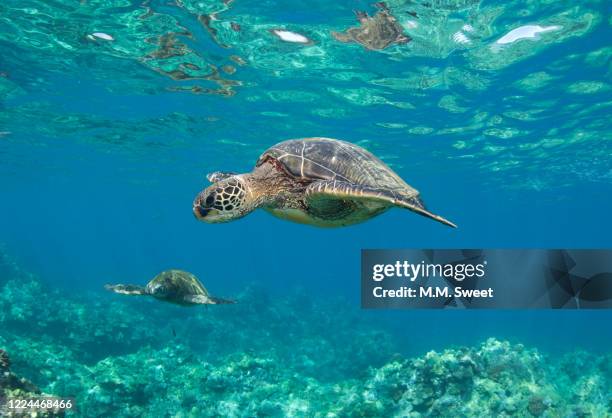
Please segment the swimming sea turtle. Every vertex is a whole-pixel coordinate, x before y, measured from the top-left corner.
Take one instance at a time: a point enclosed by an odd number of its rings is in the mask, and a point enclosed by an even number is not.
[[[355,12],[361,26],[352,27],[341,33],[332,31],[332,35],[339,41],[347,43],[350,42],[356,42],[371,50],[382,50],[394,43],[401,44],[407,43],[412,39],[403,33],[403,29],[396,19],[390,12],[385,3],[379,2],[375,4],[380,10],[371,18],[366,12],[360,11]]]
[[[417,190],[411,187],[379,159],[365,149],[347,142],[326,138],[305,138],[285,141],[273,146],[260,156],[253,171],[245,174],[216,172],[208,175],[211,185],[198,194],[193,204],[193,212],[198,219],[211,223],[224,222],[240,218],[260,207],[278,217],[296,222],[326,227],[336,227],[359,223],[375,216],[394,206],[405,208],[455,228],[453,223],[426,210]]]
[[[134,285],[126,285],[122,284],[112,285],[106,285],[105,288],[116,293],[131,295],[148,295],[164,301],[181,305],[216,304],[222,304],[235,303],[235,301],[212,297],[198,279],[193,274],[180,270],[168,270],[160,273],[148,283],[145,287]]]

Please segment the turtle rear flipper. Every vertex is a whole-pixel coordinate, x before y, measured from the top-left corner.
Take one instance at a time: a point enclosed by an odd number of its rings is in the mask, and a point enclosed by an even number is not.
[[[215,304],[235,304],[236,302],[235,300],[219,298],[215,297],[210,297],[210,300]]]
[[[187,303],[194,304],[202,304],[206,305],[211,304],[232,304],[236,301],[219,298],[201,295],[189,295],[184,297],[184,299]]]
[[[122,285],[124,284],[110,285],[105,285],[105,289],[116,293],[130,295],[147,295],[145,288],[141,286],[131,285]]]
[[[310,199],[329,199],[333,200],[342,199],[372,201],[378,201],[397,206],[402,207],[451,227],[456,228],[455,224],[440,216],[427,211],[418,196],[408,197],[399,194],[389,190],[370,187],[337,180],[324,180],[314,182],[307,187],[306,194]]]

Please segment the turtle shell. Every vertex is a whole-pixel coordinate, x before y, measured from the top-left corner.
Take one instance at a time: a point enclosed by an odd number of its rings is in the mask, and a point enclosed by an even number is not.
[[[268,158],[272,158],[279,162],[288,174],[303,181],[336,180],[393,191],[410,197],[418,195],[418,191],[411,187],[383,162],[364,148],[348,142],[327,138],[305,138],[288,140],[275,145],[263,153],[257,162],[256,166],[263,164]]]
[[[191,295],[201,295],[208,296],[208,292],[196,276],[188,272],[180,270],[166,270],[157,275],[154,279],[149,282],[146,287],[148,293],[152,293],[152,291],[156,286],[161,285],[168,289],[167,293],[170,295],[184,296]]]

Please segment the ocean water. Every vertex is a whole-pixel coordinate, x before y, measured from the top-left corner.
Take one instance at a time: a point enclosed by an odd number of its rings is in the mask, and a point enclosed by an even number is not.
[[[389,1],[387,7],[411,41],[376,50],[338,41],[332,34],[359,25],[353,11],[380,12],[366,1],[322,2],[143,0],[4,0],[0,5],[0,320],[0,348],[8,351],[13,372],[32,381],[44,393],[77,399],[78,416],[423,416],[608,416],[612,415],[611,312],[605,311],[366,311],[359,308],[360,250],[366,248],[608,248],[612,246],[611,16],[606,1]],[[236,222],[212,225],[198,222],[191,213],[194,196],[207,185],[206,174],[215,171],[249,172],[262,151],[284,139],[316,136],[344,139],[369,149],[418,190],[429,208],[459,225],[453,230],[399,208],[351,228],[321,229],[279,220],[260,210]],[[169,267],[194,272],[215,296],[238,298],[237,305],[186,309],[145,298],[127,298],[104,291],[105,283],[143,284]],[[511,366],[500,379],[481,373],[460,387],[489,388],[458,393],[438,370],[453,372],[461,345],[479,360],[501,352],[491,363]],[[272,33],[276,28],[308,37],[307,44],[283,41]],[[491,383],[515,386],[517,397],[489,393]],[[413,394],[421,389],[431,394],[425,400]]]

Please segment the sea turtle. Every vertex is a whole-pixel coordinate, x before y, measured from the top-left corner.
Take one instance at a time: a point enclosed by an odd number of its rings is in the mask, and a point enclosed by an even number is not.
[[[168,270],[162,272],[153,278],[145,287],[134,285],[126,285],[122,284],[112,285],[106,285],[105,288],[116,293],[131,295],[148,295],[167,302],[188,306],[202,304],[222,304],[235,303],[235,301],[218,298],[210,296],[207,290],[197,278],[193,274],[180,270]]]
[[[403,33],[403,29],[394,16],[390,12],[386,4],[381,1],[375,4],[380,10],[371,18],[366,12],[358,11],[355,13],[361,26],[352,27],[341,33],[332,31],[332,36],[343,43],[355,42],[360,44],[366,48],[372,50],[382,50],[394,43],[403,44],[410,42],[411,38]]]
[[[382,161],[366,150],[352,143],[328,138],[304,138],[284,141],[271,147],[260,156],[252,172],[244,174],[217,172],[208,175],[208,179],[212,184],[198,194],[193,203],[193,211],[196,218],[209,223],[225,222],[240,218],[257,208],[263,208],[278,217],[301,223],[325,227],[345,226],[361,222],[380,214],[393,206],[402,207],[450,226],[456,227],[453,223],[426,210],[417,190],[408,185]]]

